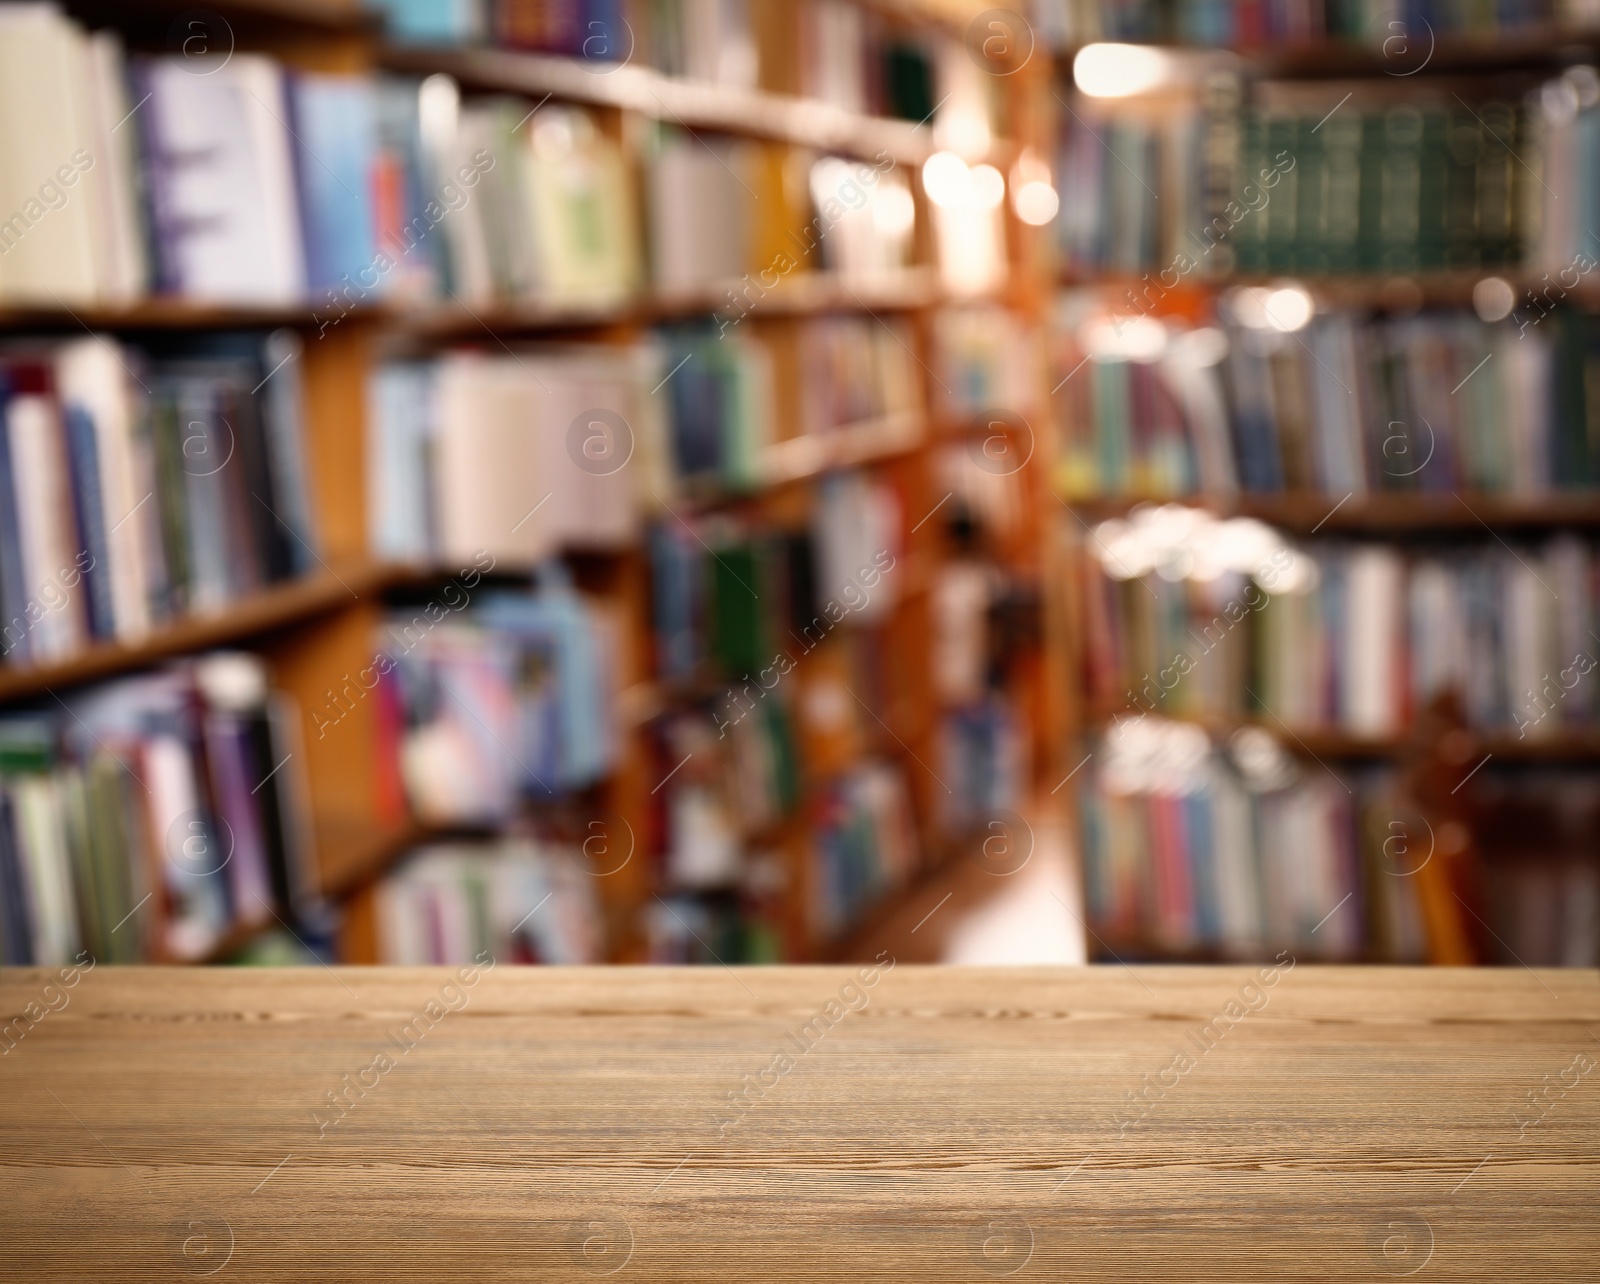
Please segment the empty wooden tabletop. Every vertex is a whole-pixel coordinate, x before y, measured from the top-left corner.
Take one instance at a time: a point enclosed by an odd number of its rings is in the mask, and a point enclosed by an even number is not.
[[[336,970],[7,970],[1,987],[0,1061],[0,1278],[24,1280],[584,1280],[1165,1280],[1600,1279],[1600,975],[1593,972],[1230,967],[985,970],[891,967],[873,968]]]

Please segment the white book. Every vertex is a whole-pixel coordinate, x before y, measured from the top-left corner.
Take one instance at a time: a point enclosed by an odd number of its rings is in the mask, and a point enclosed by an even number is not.
[[[1222,937],[1231,950],[1247,953],[1259,945],[1262,938],[1261,884],[1252,830],[1249,798],[1223,770],[1212,768],[1211,775],[1212,816],[1212,843],[1218,892],[1218,906]]]
[[[83,185],[94,204],[99,253],[101,297],[112,303],[129,303],[148,291],[149,277],[142,212],[138,194],[138,122],[133,118],[134,106],[127,96],[125,59],[120,40],[114,33],[101,31],[90,36],[85,53],[87,64],[86,86],[90,108],[91,149],[97,163],[83,176]]]
[[[37,616],[31,630],[30,655],[41,660],[60,660],[83,646],[87,637],[83,603],[88,590],[76,568],[77,541],[72,519],[73,505],[58,409],[53,399],[40,393],[13,396],[4,408],[14,477],[25,483],[14,486],[29,618]]]
[[[40,304],[81,305],[94,302],[99,294],[94,203],[82,180],[100,161],[92,154],[85,69],[85,35],[51,5],[0,6],[0,298]]]
[[[1503,608],[1504,676],[1509,711],[1534,724],[1526,730],[1529,737],[1550,735],[1558,730],[1561,713],[1553,686],[1547,692],[1546,677],[1555,678],[1550,662],[1554,655],[1553,618],[1555,603],[1534,569],[1509,554],[1499,559]],[[1549,710],[1548,716],[1540,716],[1541,707]]]
[[[191,297],[239,303],[291,304],[304,298],[306,279],[282,69],[266,57],[236,53],[230,59],[166,58],[149,63],[147,119],[155,155],[151,156],[159,237],[178,291]]]
[[[750,264],[750,207],[753,197],[741,175],[748,149],[741,144],[672,135],[665,142],[650,167],[651,243],[654,280],[657,291],[666,296],[702,291],[742,276]]]
[[[1389,546],[1367,545],[1353,552],[1348,559],[1346,645],[1348,689],[1347,729],[1355,734],[1379,737],[1397,732],[1400,724],[1400,633],[1404,618],[1402,602],[1403,566],[1399,555]]]
[[[638,519],[632,456],[637,443],[633,424],[640,391],[632,381],[633,370],[626,359],[603,355],[581,356],[575,352],[541,364],[541,377],[550,387],[540,430],[549,452],[552,473],[563,482],[555,488],[554,538],[567,547],[616,548],[629,544],[637,533]]]
[[[551,451],[537,430],[537,405],[544,392],[532,371],[513,359],[487,359],[474,354],[454,354],[441,361],[437,391],[438,416],[436,462],[440,553],[449,562],[467,564],[480,552],[488,552],[507,567],[532,566],[554,552],[556,527],[551,501],[567,475],[550,468]]]
[[[142,489],[140,471],[135,456],[135,409],[130,388],[131,378],[112,339],[93,337],[63,343],[56,356],[56,380],[62,406],[82,406],[93,422],[108,560],[108,573],[116,637],[125,640],[141,636],[150,628],[151,552],[146,543],[149,526],[138,519],[137,509],[157,503],[150,490]]]
[[[25,875],[31,894],[34,964],[46,966],[69,963],[79,948],[80,935],[70,871],[70,857],[62,824],[62,809],[53,778],[38,774],[17,780],[15,791],[22,834],[21,853],[26,863]]]

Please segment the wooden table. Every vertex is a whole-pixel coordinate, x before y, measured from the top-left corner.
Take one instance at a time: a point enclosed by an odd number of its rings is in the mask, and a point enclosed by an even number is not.
[[[897,967],[861,981],[848,969],[492,969],[465,983],[446,970],[94,970],[45,996],[48,973],[13,969],[0,978],[0,1013],[47,1012],[31,1027],[7,1025],[0,1058],[0,1278],[24,1280],[578,1280],[605,1274],[641,1280],[1379,1280],[1394,1277],[1545,1281],[1600,1280],[1600,973],[1318,968],[1302,963],[1263,985],[1247,967],[990,971]]]

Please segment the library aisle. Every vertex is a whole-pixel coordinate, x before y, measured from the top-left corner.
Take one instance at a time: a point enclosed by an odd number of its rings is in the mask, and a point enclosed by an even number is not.
[[[5,2],[0,22],[0,964],[547,964],[1008,963],[1389,963],[1593,968],[1600,960],[1600,78],[1600,11],[1579,0],[1479,11],[1243,0],[1014,0],[214,0],[203,10],[166,0]]]

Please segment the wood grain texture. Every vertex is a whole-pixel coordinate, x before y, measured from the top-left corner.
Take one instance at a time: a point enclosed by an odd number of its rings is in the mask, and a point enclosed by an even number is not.
[[[1600,973],[1320,968],[1299,964],[1129,1128],[1128,1093],[1163,1069],[1253,976],[1245,967],[985,971],[896,967],[859,992],[867,1001],[802,1055],[787,1036],[835,1000],[855,973],[845,969],[495,969],[459,993],[465,1002],[403,1054],[391,1037],[452,980],[445,969],[240,971],[95,968],[0,1060],[2,1278],[24,1280],[458,1280],[926,1280],[1367,1280],[1393,1278],[1554,1281],[1600,1279],[1594,1196],[1600,1185],[1600,1072],[1580,1073],[1537,1124],[1520,1131],[1510,1112],[1584,1054],[1600,1060]],[[397,1060],[323,1137],[312,1118],[326,1094],[385,1049]],[[724,1133],[728,1093],[787,1047],[795,1063]],[[12,1014],[38,998],[50,974],[16,969],[0,980],[0,1010]]]

